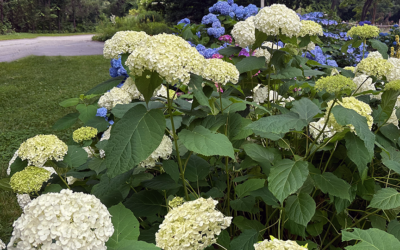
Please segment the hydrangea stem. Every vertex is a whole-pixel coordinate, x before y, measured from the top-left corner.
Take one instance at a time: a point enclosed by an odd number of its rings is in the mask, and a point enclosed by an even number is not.
[[[185,198],[188,202],[189,201],[189,197],[184,176],[184,170],[182,164],[182,162],[180,156],[179,149],[177,141],[178,138],[177,137],[175,128],[174,123],[172,112],[172,101],[170,98],[169,89],[169,85],[167,82],[167,95],[168,111],[170,116],[172,131],[172,133],[174,141],[176,153],[177,155],[178,163],[180,171],[180,176],[182,181],[185,194]]]

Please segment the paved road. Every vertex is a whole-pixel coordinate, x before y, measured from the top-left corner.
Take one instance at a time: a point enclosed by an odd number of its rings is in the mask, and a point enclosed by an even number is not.
[[[30,55],[45,56],[67,56],[90,55],[102,55],[104,43],[90,40],[93,35],[77,35],[75,36],[43,37],[39,37],[32,39],[23,39],[0,41],[0,62],[10,62]]]

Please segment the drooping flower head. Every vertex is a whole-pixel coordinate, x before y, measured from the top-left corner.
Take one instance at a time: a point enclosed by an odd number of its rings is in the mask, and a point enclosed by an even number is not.
[[[281,34],[285,35],[289,37],[297,36],[301,29],[301,24],[300,19],[296,13],[296,12],[282,4],[273,4],[269,7],[265,7],[259,11],[259,13],[254,17],[255,28],[268,35],[275,36],[280,35],[279,31],[281,30]]]
[[[144,96],[140,93],[134,81],[130,76],[129,78],[127,78],[124,84],[124,85],[120,88],[129,94],[131,98],[131,99],[144,100]]]
[[[106,207],[93,195],[81,193],[74,193],[70,190],[63,189],[60,193],[50,193],[44,194],[31,201],[24,209],[23,214],[13,224],[14,229],[7,249],[34,249],[38,248],[45,249],[80,249],[103,250],[107,249],[104,243],[113,235],[114,229],[113,225],[111,221],[111,216]]]
[[[318,136],[321,132],[324,127],[326,122],[325,118],[322,118],[315,122],[311,122],[309,127],[309,131],[311,135],[314,139],[317,139]],[[327,126],[326,126],[323,132],[317,141],[318,144],[322,143],[325,138],[328,138],[332,137],[335,133],[332,128],[333,127]]]
[[[270,240],[267,239],[261,242],[254,244],[254,246],[255,250],[303,250],[307,249],[307,245],[303,246],[297,245],[299,244],[295,241],[288,240],[286,241],[275,239],[272,235]]]
[[[23,160],[28,160],[28,165],[32,165],[37,167],[41,167],[45,164],[47,160],[51,160],[62,161],[68,150],[68,146],[64,142],[60,140],[54,135],[38,135],[34,137],[27,140],[21,144],[18,150],[18,156]]]
[[[45,169],[37,167],[32,166],[28,166],[23,170],[16,173],[11,177],[10,182],[11,187],[15,193],[24,194],[28,194],[38,192],[41,188],[43,183],[48,181],[51,175],[51,173]]]
[[[199,75],[203,68],[204,57],[199,54],[199,52],[182,38],[174,35],[166,34],[160,34],[151,37],[136,47],[136,48],[128,58],[126,63],[133,74],[141,76],[144,70],[156,71],[159,75],[169,83],[174,84],[180,81],[184,84],[188,84],[190,77],[190,73],[194,73]]]
[[[271,55],[267,49],[264,49],[260,48],[256,50],[254,54],[254,56],[259,57],[260,57],[264,56],[266,60],[266,63],[270,63],[269,62],[271,58]]]
[[[371,26],[371,25],[366,24],[362,26],[355,26],[350,29],[347,33],[348,36],[354,38],[357,36],[361,38],[362,40],[370,38],[378,37],[379,35],[379,28],[375,26]]]
[[[120,54],[128,53],[132,53],[132,52],[138,44],[149,37],[145,32],[141,31],[142,32],[132,31],[120,31],[115,33],[115,35],[110,39],[106,41],[104,45],[103,52],[104,57],[108,59],[113,59],[111,58],[117,59]]]
[[[372,116],[371,115],[372,111],[371,107],[367,104],[359,100],[354,97],[344,97],[341,102],[336,102],[334,106],[340,105],[344,107],[344,108],[351,109],[355,111],[362,116],[363,116],[367,119],[367,123],[370,130],[372,128],[373,120]],[[331,113],[329,117],[328,126],[332,127],[335,132],[340,132],[344,130],[344,126],[340,125],[336,120],[332,112]],[[324,118],[327,119],[328,110],[332,108],[333,100],[327,103],[327,105],[328,105],[326,113]],[[349,127],[351,131],[355,130],[354,126],[350,124],[348,124]]]
[[[89,140],[97,136],[98,131],[96,128],[85,126],[87,127],[82,127],[78,129],[73,132],[73,140],[78,143],[82,142],[86,140]]]
[[[220,84],[225,85],[229,82],[235,84],[238,82],[239,76],[239,72],[236,67],[236,66],[230,63],[224,61],[220,59],[209,59],[205,61],[205,64],[204,71],[201,73],[202,77],[208,80],[219,83]]]
[[[353,93],[355,94],[360,93],[371,90],[375,91],[376,89],[374,84],[373,83],[372,78],[371,78],[368,76],[363,74],[353,78],[353,82],[357,85],[357,91]]]
[[[107,92],[102,96],[101,96],[97,104],[101,107],[108,108],[106,109],[110,110],[113,108],[118,104],[127,104],[131,102],[132,98],[129,93],[120,88],[116,87],[114,87],[114,88],[109,91],[111,92]]]
[[[262,103],[270,101],[270,102],[274,101],[276,105],[277,104],[280,105],[285,106],[286,102],[290,102],[295,100],[291,97],[285,98],[280,95],[276,91],[272,90],[268,91],[268,87],[264,87],[260,84],[258,84],[253,90],[253,101],[259,104]]]
[[[322,36],[323,34],[323,30],[321,25],[313,21],[307,20],[303,20],[301,21],[302,27],[301,25],[300,33],[297,35],[300,37],[305,37],[306,35],[313,36]]]
[[[192,249],[201,250],[216,242],[218,235],[231,224],[232,217],[225,217],[222,213],[215,209],[215,207],[218,202],[209,197],[208,199],[200,198],[193,201],[188,201],[177,207],[175,207],[167,214],[156,235],[156,245],[164,250],[187,249]]]
[[[381,58],[369,57],[368,57],[364,59],[357,65],[356,69],[356,73],[357,72],[371,76],[375,76],[379,79],[383,76],[387,75],[392,69],[393,65],[386,60]]]
[[[385,85],[385,91],[399,91],[400,89],[400,80],[395,80],[390,82],[386,84]]]
[[[354,90],[358,87],[356,85],[351,79],[341,75],[332,75],[334,76],[321,77],[321,78],[317,80],[315,87],[317,91],[321,91],[324,90],[329,93],[338,93],[347,90]]]
[[[231,32],[232,35],[235,40],[235,41],[240,47],[245,48],[252,45],[256,41],[255,32],[254,17],[250,17],[244,21],[241,21],[235,24]]]

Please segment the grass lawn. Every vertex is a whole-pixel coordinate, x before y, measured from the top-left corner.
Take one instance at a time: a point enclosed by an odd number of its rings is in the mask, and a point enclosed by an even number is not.
[[[51,127],[57,120],[74,110],[61,107],[58,103],[68,98],[77,97],[101,82],[110,78],[108,74],[109,60],[100,55],[94,56],[53,57],[37,56],[32,56],[8,63],[0,63],[0,171],[0,179],[5,178],[9,160],[23,141],[38,134],[54,134],[65,141],[73,130],[61,131],[54,131]],[[6,192],[0,189],[0,238],[8,244],[12,231],[12,222],[20,216],[21,211],[12,192]]]
[[[92,32],[90,33],[55,33],[47,34],[29,33],[17,33],[6,35],[0,35],[0,41],[3,40],[23,39],[28,39],[35,38],[41,36],[65,36],[80,35],[95,34]]]

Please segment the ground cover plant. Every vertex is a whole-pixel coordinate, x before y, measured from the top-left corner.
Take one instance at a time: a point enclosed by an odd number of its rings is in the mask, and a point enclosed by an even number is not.
[[[29,39],[38,37],[43,36],[65,36],[82,35],[93,34],[91,33],[54,33],[50,34],[26,33],[11,33],[13,34],[4,35],[0,35],[0,41],[5,40],[24,39]]]
[[[110,79],[84,93],[62,101],[61,106],[76,109],[54,123],[54,130],[62,130],[81,124],[66,141],[51,135],[39,135],[28,139],[20,145],[10,161],[7,178],[1,179],[1,187],[14,191],[24,212],[14,223],[13,235],[8,243],[8,249],[22,249],[26,247],[89,249],[226,249],[234,250],[289,249],[397,249],[400,245],[398,213],[400,205],[398,187],[400,170],[398,164],[400,131],[398,127],[400,84],[400,59],[389,57],[387,46],[378,40],[379,30],[366,24],[351,28],[347,34],[349,38],[340,49],[346,54],[350,44],[354,49],[362,45],[362,58],[356,66],[340,67],[322,64],[306,56],[312,49],[311,43],[322,46],[323,27],[314,21],[302,20],[293,10],[276,3],[233,25],[229,44],[218,50],[219,57],[209,59],[182,37],[166,34],[151,36],[143,32],[129,31],[117,33],[105,43],[104,57],[111,60]],[[230,0],[221,4],[230,9],[234,3]],[[61,209],[50,209],[51,202]],[[366,58],[366,44],[370,50]]]
[[[8,162],[23,141],[38,134],[45,134],[54,133],[59,137],[66,140],[75,128],[62,131],[54,131],[51,126],[68,111],[57,104],[64,99],[74,96],[78,93],[84,93],[98,83],[107,79],[108,61],[101,56],[61,57],[43,57],[33,56],[8,63],[0,63],[0,72],[1,76],[0,83],[0,104],[1,108],[0,113],[1,120],[0,125],[0,179],[7,177]],[[12,192],[0,190],[0,239],[6,239],[11,237],[13,221],[22,215],[15,196]]]

